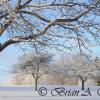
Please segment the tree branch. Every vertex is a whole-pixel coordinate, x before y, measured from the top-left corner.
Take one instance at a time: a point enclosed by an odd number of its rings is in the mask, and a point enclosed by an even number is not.
[[[18,36],[5,42],[6,43],[1,44],[0,48],[0,52],[4,49],[9,45],[14,44],[20,42],[22,42],[28,40],[36,39],[36,38],[41,36],[45,34],[48,29],[52,26],[58,24],[58,26],[60,22],[66,23],[67,22],[72,22],[78,20],[81,16],[82,18],[82,15],[86,14],[87,11],[84,12],[80,14],[76,17],[73,19],[57,19],[53,21],[50,22],[43,30],[38,33],[32,35],[26,36]],[[6,24],[3,30],[4,32],[5,28],[7,28],[12,21],[10,23]]]
[[[6,43],[0,44],[0,52],[6,48],[8,46],[12,44],[14,44],[22,41],[19,40],[19,38],[13,38],[15,39],[10,39],[5,42]]]
[[[22,13],[32,15],[40,19],[41,20],[45,21],[46,22],[52,22],[50,20],[40,15],[35,12],[23,11],[19,11]]]
[[[26,6],[27,5],[31,2],[33,1],[31,0],[29,0],[25,2],[22,6]]]
[[[11,24],[16,18],[10,18],[10,20],[9,18],[7,22],[6,20],[3,26],[2,24],[2,27],[0,29],[0,37],[3,33]],[[18,0],[17,6],[14,11],[15,11],[16,14],[19,13],[19,12],[23,7],[24,6],[30,3],[32,0],[29,0],[22,5],[20,7],[21,0]],[[8,13],[5,14],[0,17],[1,18],[5,17],[3,16],[8,16],[10,14]]]

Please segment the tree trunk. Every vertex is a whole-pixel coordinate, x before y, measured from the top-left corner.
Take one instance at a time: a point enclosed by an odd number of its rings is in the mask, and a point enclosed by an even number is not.
[[[85,86],[83,85],[85,84],[84,80],[81,80],[82,84],[82,88],[81,88],[83,91]]]
[[[81,90],[84,90],[85,88],[85,83],[87,80],[87,76],[85,79],[81,76],[78,77],[81,79],[81,83],[82,87],[81,85]]]
[[[39,90],[38,89],[38,85],[37,87],[38,83],[38,79],[35,79],[35,91]]]
[[[38,85],[37,87],[38,84],[38,81],[39,77],[36,77],[33,72],[32,75],[34,79],[35,84],[34,82],[35,86],[35,91],[39,90],[38,89]]]

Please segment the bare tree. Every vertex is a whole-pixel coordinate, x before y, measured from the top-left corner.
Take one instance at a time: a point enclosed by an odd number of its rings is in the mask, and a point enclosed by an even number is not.
[[[69,59],[70,57],[67,56],[60,56],[60,59],[59,60],[57,60],[57,62],[53,65],[54,66],[54,68],[53,67],[51,72],[54,77],[55,77],[54,79],[55,79],[55,81],[59,82],[62,85],[70,83],[70,82],[66,83],[66,81],[68,79],[69,76],[71,81],[71,75],[69,73],[71,71],[71,68],[69,63],[70,63],[70,60]],[[58,77],[58,76],[60,76]],[[56,77],[57,77],[57,78]],[[55,78],[56,78],[56,79]]]
[[[82,90],[84,90],[84,87],[85,83],[88,79],[89,78],[95,78],[96,77],[95,73],[96,69],[96,67],[92,65],[92,63],[90,57],[78,54],[77,54],[73,56],[71,60],[70,67],[71,65],[71,74],[76,76],[76,78],[80,78],[82,85]]]
[[[54,47],[58,50],[63,50],[63,48],[71,49],[71,48],[75,47],[79,47],[80,51],[81,51],[83,47],[87,50],[89,46],[99,45],[100,43],[100,34],[99,36],[100,30],[100,21],[98,20],[100,15],[100,0],[15,0],[17,1],[11,0],[1,0],[0,5],[0,39],[7,31],[7,34],[6,41],[1,42],[0,45],[0,52],[10,45],[13,44],[23,42],[28,42],[29,44],[30,40],[34,45],[38,45],[48,46],[52,48]]]
[[[96,57],[93,61],[93,66],[97,67],[96,68],[96,73],[95,71],[96,77],[98,84],[100,84],[100,58],[98,57]]]
[[[48,74],[50,72],[49,68],[52,61],[52,55],[51,54],[39,53],[41,54],[28,53],[30,54],[26,54],[20,57],[18,63],[17,63],[10,68],[12,68],[12,72],[14,73],[27,74],[32,74],[33,77],[35,81],[35,89],[37,92],[37,87],[39,78],[45,74]]]

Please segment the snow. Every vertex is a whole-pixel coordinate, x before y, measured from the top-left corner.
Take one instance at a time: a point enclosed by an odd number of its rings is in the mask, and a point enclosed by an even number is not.
[[[90,93],[91,91],[92,96],[81,96],[80,94],[85,92],[81,91],[80,92],[79,96],[62,96],[56,95],[58,96],[53,96],[52,97],[51,92],[54,88],[58,88],[63,87],[66,89],[64,90],[70,90],[68,89],[73,90],[80,90],[80,87],[78,86],[45,86],[46,89],[47,88],[48,91],[46,96],[40,96],[38,92],[34,91],[34,90],[33,86],[8,86],[10,87],[6,86],[2,86],[1,88],[0,86],[0,100],[90,100],[88,99],[93,100],[100,100],[100,96],[97,94],[97,90],[99,90],[100,88],[100,87],[95,86],[89,87],[85,87],[85,90],[87,90],[87,88],[90,88]],[[40,85],[42,86],[39,86],[39,88],[44,87],[44,86]]]

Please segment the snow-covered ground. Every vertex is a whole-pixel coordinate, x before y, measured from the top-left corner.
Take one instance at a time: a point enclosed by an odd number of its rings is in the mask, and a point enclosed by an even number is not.
[[[80,87],[76,86],[39,86],[38,90],[39,92],[40,93],[34,91],[34,87],[32,86],[8,86],[10,87],[6,86],[2,86],[1,88],[0,86],[0,100],[90,100],[88,99],[93,100],[100,100],[100,87],[94,86],[92,87],[85,87],[85,90],[84,91],[80,91]],[[73,96],[70,96],[73,91],[76,92],[74,91],[78,91],[79,89],[79,93],[77,97],[77,95]],[[40,97],[39,93],[41,94],[42,92],[42,95],[46,95],[45,96],[41,96]],[[84,96],[80,95],[82,94],[86,95]],[[42,87],[46,87],[44,88],[40,88]],[[45,89],[46,89],[48,90],[46,91]],[[89,88],[89,90],[87,89]],[[91,94],[91,96],[89,95]],[[89,93],[90,91],[90,94]]]

